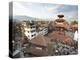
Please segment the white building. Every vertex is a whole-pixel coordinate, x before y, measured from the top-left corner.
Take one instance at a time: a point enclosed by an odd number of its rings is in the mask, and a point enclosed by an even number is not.
[[[39,35],[44,35],[48,33],[48,28],[40,28],[40,29],[37,33],[37,35],[41,34]]]
[[[36,25],[32,22],[27,21],[30,23],[24,22],[23,23],[23,24],[25,32],[24,32],[27,37],[27,38],[31,40],[32,39],[38,35],[40,35],[38,34],[44,35],[48,33],[48,28],[42,27],[40,27],[38,32],[37,33]]]
[[[36,36],[36,29],[35,25],[31,25],[33,26],[27,27],[25,29],[25,35],[29,38],[27,39],[31,39],[30,40]]]
[[[30,40],[36,36],[36,27],[34,23],[30,21],[23,21],[22,24],[24,27],[25,32],[24,30],[24,32],[28,39],[30,39]]]
[[[74,36],[74,40],[77,41],[78,41],[78,31],[75,31]]]

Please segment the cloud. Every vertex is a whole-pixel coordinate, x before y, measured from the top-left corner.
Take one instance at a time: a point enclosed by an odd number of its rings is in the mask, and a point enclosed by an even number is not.
[[[13,15],[25,15],[27,8],[26,8],[22,5],[20,3],[14,2],[13,5]]]
[[[47,7],[47,11],[50,13],[57,13],[59,11],[57,10],[64,6],[63,4],[59,5],[52,5],[51,7]]]
[[[78,12],[77,14],[78,9],[77,6],[69,5],[55,4],[49,4],[37,3],[33,3],[19,2],[20,3],[14,2],[13,5],[13,15],[24,15],[33,17],[44,18],[55,17],[59,14],[64,14],[66,18],[77,18],[78,16]]]
[[[46,10],[50,13],[52,13],[56,12],[54,8],[51,7]]]

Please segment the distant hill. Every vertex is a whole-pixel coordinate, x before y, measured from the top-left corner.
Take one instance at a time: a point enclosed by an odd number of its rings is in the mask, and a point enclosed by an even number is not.
[[[35,18],[27,16],[13,16],[13,20],[23,21],[24,20],[28,21],[29,20],[35,20]]]

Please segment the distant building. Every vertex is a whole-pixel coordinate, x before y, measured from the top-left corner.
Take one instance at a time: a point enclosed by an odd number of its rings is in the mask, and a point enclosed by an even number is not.
[[[37,34],[38,35],[46,35],[48,32],[48,28],[42,27],[38,29]]]
[[[28,38],[29,39],[31,40],[32,39],[38,35],[44,35],[48,33],[48,28],[44,27],[39,27],[39,29],[36,28],[36,24],[32,21],[29,21],[25,22],[25,21],[21,24],[23,24],[25,32],[25,34]]]
[[[22,21],[22,26],[25,27],[26,27],[26,21]]]
[[[24,23],[24,27],[25,25],[24,29],[25,31],[25,35],[29,38],[27,39],[31,39],[30,40],[36,36],[36,25],[32,22],[27,21],[27,22]]]

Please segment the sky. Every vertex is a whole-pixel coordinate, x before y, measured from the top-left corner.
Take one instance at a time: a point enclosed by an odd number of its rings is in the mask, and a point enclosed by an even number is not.
[[[70,19],[76,19],[77,21],[78,17],[78,6],[76,5],[67,5],[59,4],[45,3],[37,3],[23,2],[14,2],[13,5],[13,16],[19,15],[24,16],[28,16],[37,18],[46,19],[53,18],[57,18],[57,15],[62,14],[64,14],[65,17],[63,18]]]

